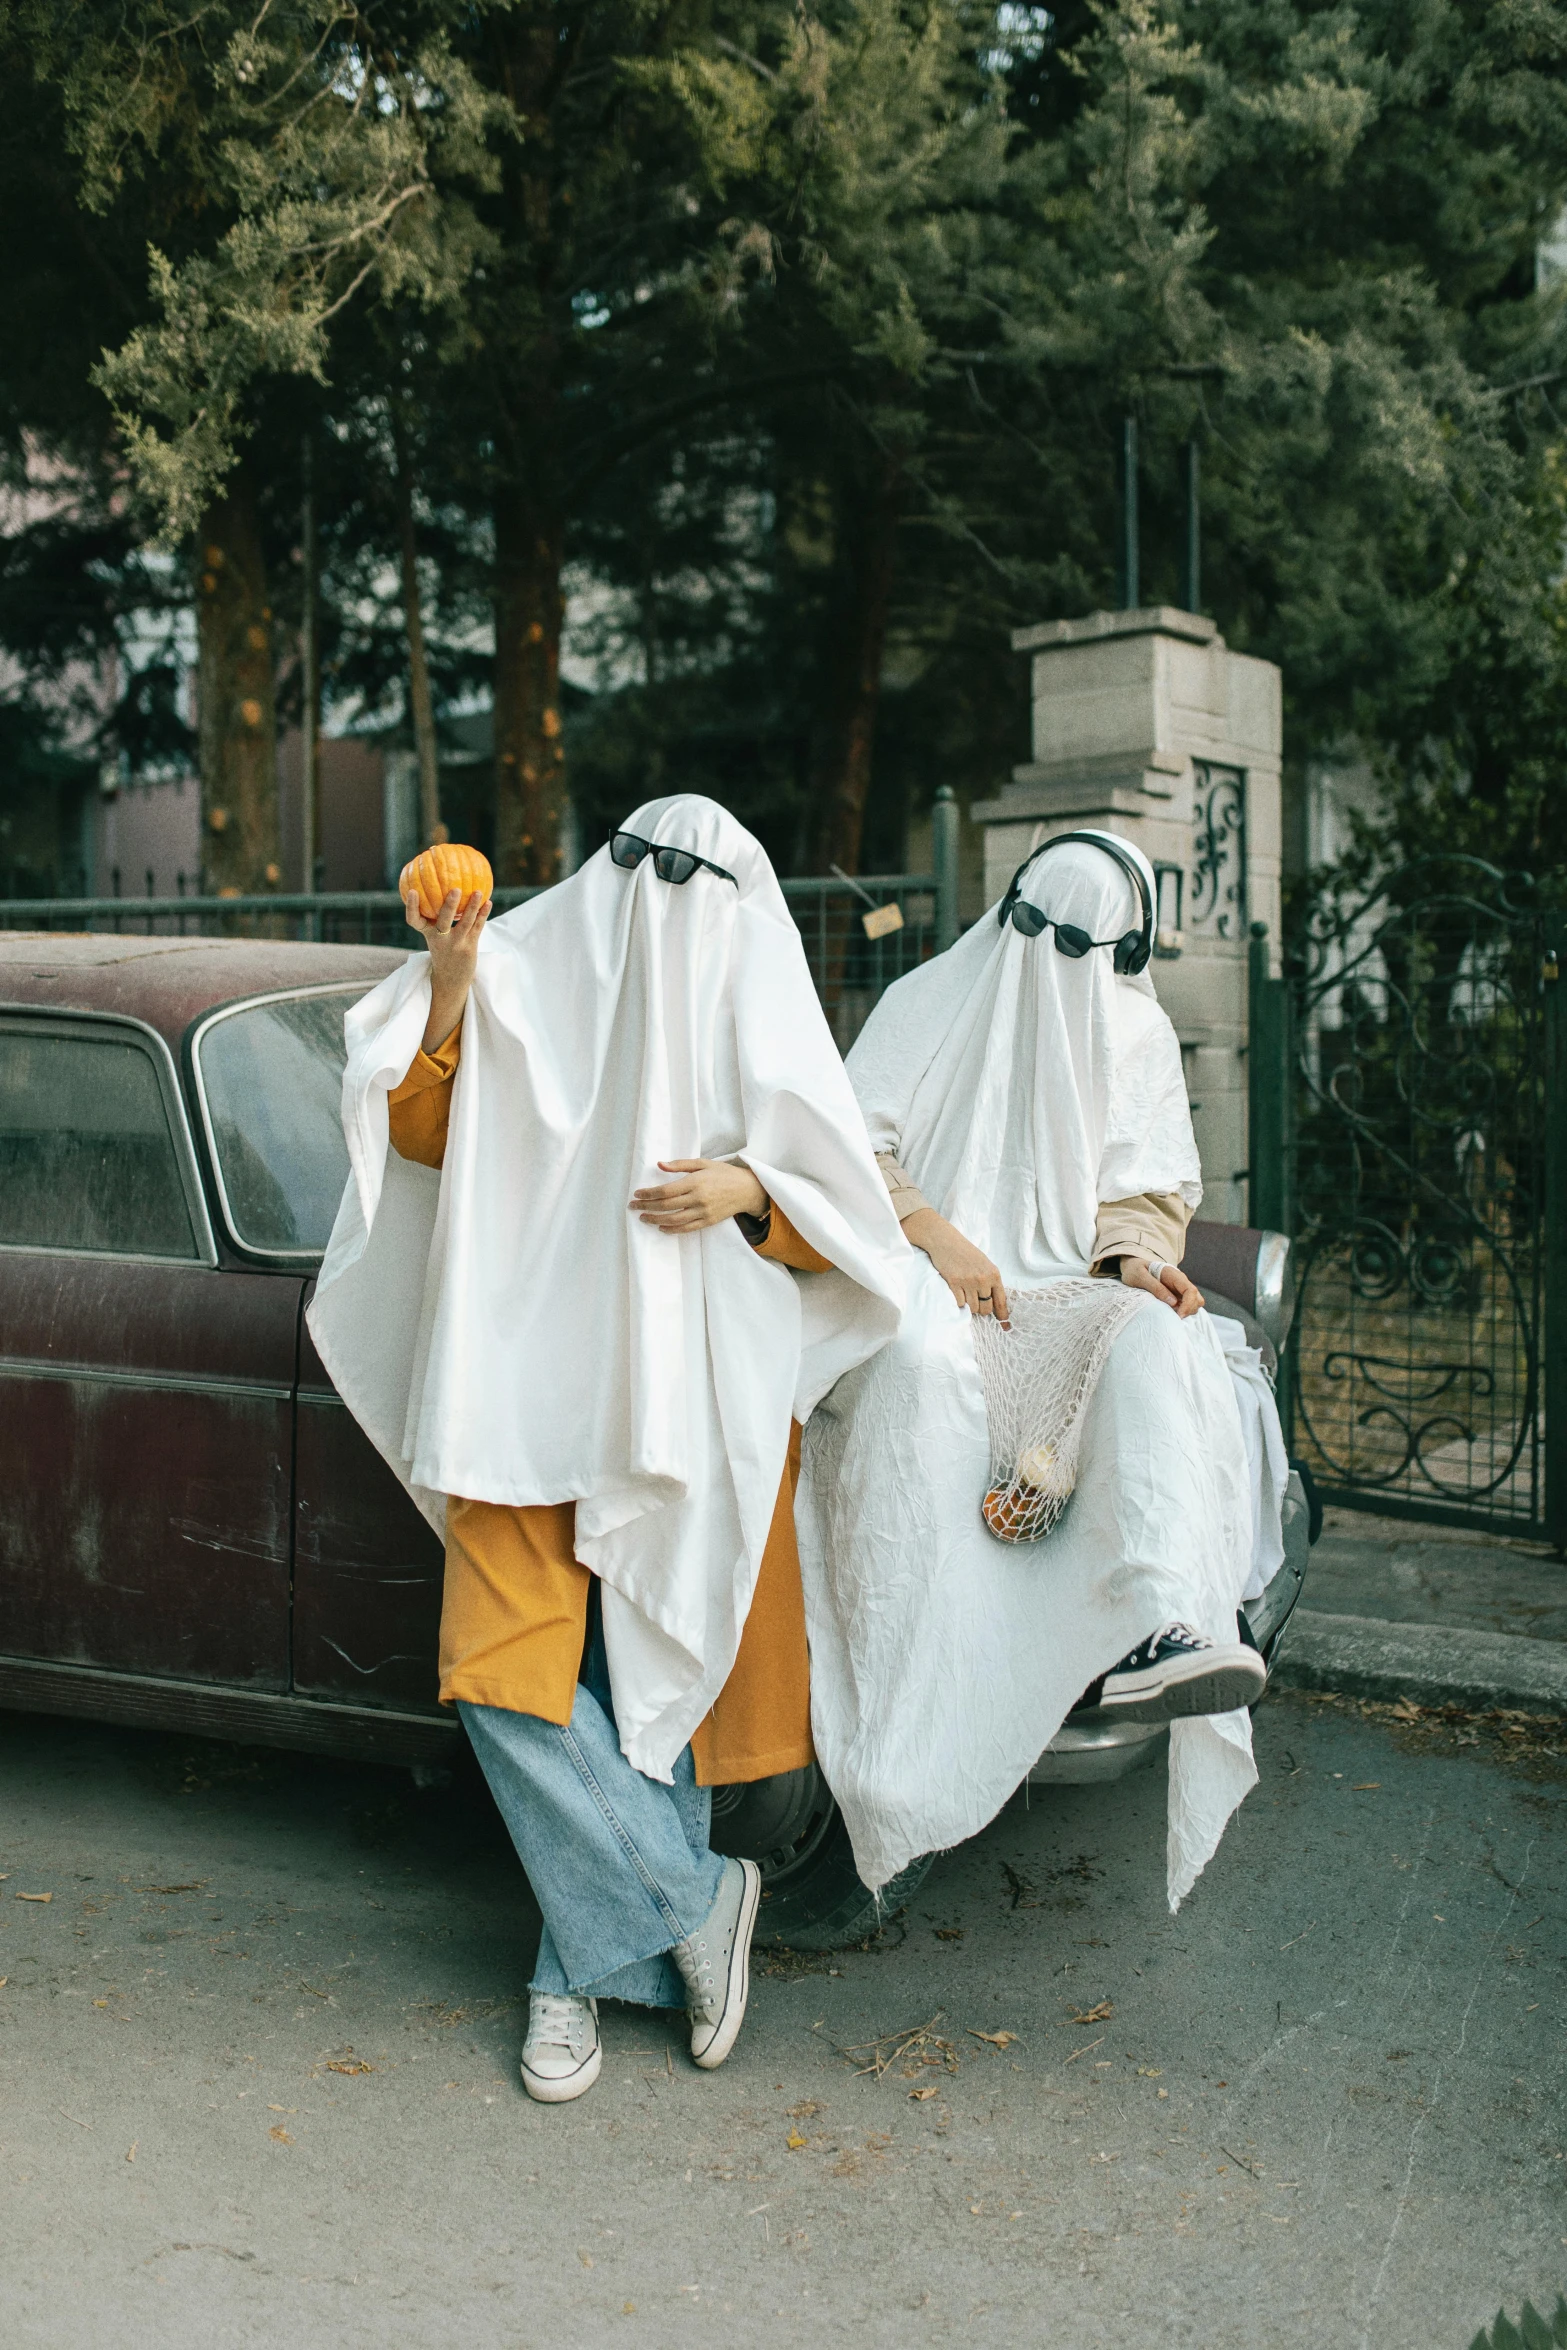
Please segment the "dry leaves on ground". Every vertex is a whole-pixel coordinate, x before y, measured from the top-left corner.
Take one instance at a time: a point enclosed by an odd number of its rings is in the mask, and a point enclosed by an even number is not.
[[[287,2145],[294,2144],[291,2134],[280,2124],[272,2126],[268,2131],[269,2139]]]
[[[1354,1712],[1365,1719],[1387,1725],[1406,1738],[1449,1750],[1487,1746],[1495,1760],[1546,1770],[1567,1761],[1567,1718],[1504,1708],[1478,1712],[1456,1705],[1422,1705],[1406,1697],[1391,1701],[1353,1698],[1335,1691],[1292,1691],[1282,1693],[1286,1699],[1306,1705]]]
[[[1060,2019],[1063,2029],[1070,2025],[1089,2025],[1110,2020],[1115,2013],[1112,1999],[1105,1998],[1086,2010],[1072,2012],[1070,2018]]]
[[[871,2042],[838,2050],[847,2061],[864,2054],[870,2061],[856,2068],[857,2074],[881,2078],[896,2065],[901,2066],[905,2078],[911,2078],[924,2066],[938,2067],[951,2074],[958,2069],[959,2058],[953,2042],[937,2033],[936,2027],[944,2018],[945,2011],[939,2011],[923,2026],[881,2036]]]

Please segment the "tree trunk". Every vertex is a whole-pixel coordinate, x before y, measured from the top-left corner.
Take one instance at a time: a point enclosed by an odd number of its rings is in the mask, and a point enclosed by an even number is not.
[[[529,484],[513,480],[498,485],[494,505],[496,571],[495,596],[494,734],[496,767],[495,870],[502,884],[551,883],[560,876],[566,791],[559,699],[560,642],[564,605],[561,576],[564,531],[561,514],[545,509]]]
[[[427,846],[445,837],[440,814],[438,749],[422,616],[413,503],[413,489],[403,417],[396,394],[391,403],[405,631],[409,657],[409,702],[419,766],[421,845]]]
[[[315,892],[321,867],[320,764],[319,558],[313,441],[307,432],[302,443],[301,574],[302,599],[300,645],[301,687],[301,809],[300,814],[301,890]]]
[[[588,11],[546,7],[536,0],[500,15],[499,80],[523,134],[503,150],[501,196],[506,250],[517,275],[516,338],[503,373],[494,440],[499,466],[493,501],[495,662],[493,694],[496,801],[494,866],[502,884],[550,884],[561,875],[566,794],[559,693],[560,644],[564,607],[561,579],[565,531],[561,436],[562,345],[570,330],[567,298],[558,276],[558,240],[566,226],[554,111],[569,78]]]
[[[198,734],[201,775],[204,888],[225,895],[258,893],[276,887],[281,878],[277,780],[273,631],[253,476],[243,461],[229,478],[227,490],[203,515],[197,552]]]
[[[826,874],[834,864],[851,874],[859,870],[887,629],[895,574],[897,528],[904,497],[904,475],[894,458],[879,458],[865,498],[847,504],[843,533],[844,589],[835,604],[824,679],[824,713],[812,760],[811,801],[814,812],[814,871]]]

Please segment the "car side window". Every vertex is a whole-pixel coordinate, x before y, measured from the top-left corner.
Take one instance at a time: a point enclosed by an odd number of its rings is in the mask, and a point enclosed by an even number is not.
[[[200,1254],[157,1066],[138,1040],[77,1031],[63,1022],[0,1028],[0,1245],[187,1259]]]

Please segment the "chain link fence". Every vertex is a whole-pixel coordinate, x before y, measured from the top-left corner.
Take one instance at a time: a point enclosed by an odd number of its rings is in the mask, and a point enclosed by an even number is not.
[[[847,1051],[884,988],[956,938],[957,930],[955,858],[948,856],[942,872],[783,880],[781,886],[802,938],[811,973],[840,1049]],[[411,944],[401,899],[394,890],[341,893],[0,900],[0,931],[294,940],[401,948]],[[496,889],[493,902],[499,915],[539,893],[530,889]]]

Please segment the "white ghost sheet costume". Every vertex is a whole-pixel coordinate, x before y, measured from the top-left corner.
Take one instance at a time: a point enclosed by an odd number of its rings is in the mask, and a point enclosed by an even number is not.
[[[834,1387],[808,1426],[798,1512],[811,1653],[814,1739],[868,1885],[882,1886],[919,1853],[950,1846],[981,1829],[1018,1785],[1090,1682],[1172,1618],[1229,1641],[1257,1547],[1252,1470],[1225,1342],[1244,1334],[1204,1313],[1186,1320],[1148,1298],[1115,1339],[1083,1424],[1076,1491],[1061,1523],[1040,1543],[1003,1545],[981,1523],[991,1450],[969,1316],[918,1251],[900,1337]],[[1200,1201],[1200,1172],[1176,1037],[1147,976],[1116,976],[1109,948],[1063,958],[1049,931],[1027,940],[992,910],[950,950],[893,985],[850,1054],[849,1070],[877,1151],[892,1152],[932,1206],[995,1261],[1009,1289],[1089,1272],[1099,1203],[1156,1192]],[[1175,1722],[1171,1735],[1167,1884],[1172,1907],[1189,1891],[1255,1776],[1247,1714]],[[1131,881],[1111,857],[1090,846],[1063,845],[1031,868],[1024,894],[1048,913],[1107,941],[1141,925]]]
[[[389,1151],[387,1098],[418,1052],[430,1005],[429,959],[419,950],[348,1013],[343,1109],[351,1169],[308,1323],[341,1396],[439,1532],[449,1496],[520,1505],[576,1500],[576,1556],[600,1579],[614,1706],[624,1752],[636,1768],[663,1782],[733,1667],[784,1470],[791,1421],[896,1330],[910,1255],[871,1153],[862,1118],[812,986],[799,935],[762,847],[716,803],[685,794],[648,803],[626,821],[634,834],[697,851],[739,882],[699,871],[683,886],[658,880],[651,858],[627,872],[600,850],[575,876],[486,926],[464,1023],[444,1164],[438,1175]],[[755,1254],[732,1219],[696,1234],[668,1235],[629,1211],[633,1188],[662,1181],[660,1159],[741,1157],[794,1226],[836,1269],[802,1278]]]

